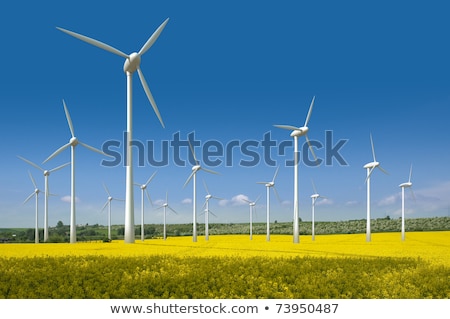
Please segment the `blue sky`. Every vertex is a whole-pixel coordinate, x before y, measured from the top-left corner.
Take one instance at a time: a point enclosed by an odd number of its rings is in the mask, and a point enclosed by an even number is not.
[[[375,171],[372,180],[372,217],[399,217],[401,208],[399,184],[407,181],[411,162],[414,166],[412,179],[416,201],[407,193],[407,217],[447,216],[450,212],[450,140],[447,132],[450,115],[450,57],[448,8],[444,1],[430,1],[425,4],[405,1],[366,3],[359,1],[227,1],[136,1],[128,8],[118,1],[40,1],[15,1],[3,5],[0,15],[2,75],[0,89],[0,103],[3,114],[0,118],[2,154],[0,158],[0,227],[34,227],[34,201],[22,204],[34,188],[28,176],[29,169],[40,188],[45,188],[42,172],[19,160],[17,154],[39,164],[59,147],[68,142],[70,135],[62,104],[63,98],[69,108],[77,138],[99,149],[108,140],[121,140],[126,126],[126,77],[122,70],[123,59],[57,31],[58,26],[92,37],[128,53],[138,51],[152,33],[167,18],[171,19],[156,43],[142,58],[141,67],[167,127],[162,129],[135,74],[134,79],[134,139],[159,145],[178,134],[183,141],[191,131],[202,144],[215,140],[224,147],[232,141],[258,143],[252,154],[263,156],[262,139],[269,133],[275,144],[292,141],[289,132],[275,128],[274,124],[303,125],[312,97],[317,96],[309,125],[309,138],[325,145],[326,131],[332,131],[334,146],[341,140],[347,141],[338,151],[348,165],[340,165],[336,159],[316,167],[299,164],[300,218],[311,220],[312,178],[320,194],[329,197],[316,205],[316,220],[364,219],[366,214],[365,163],[372,161],[370,138],[372,132],[377,158],[390,175]],[[217,217],[211,217],[210,222],[248,222],[248,205],[238,199],[262,197],[258,202],[256,221],[265,221],[265,188],[255,182],[270,180],[279,164],[276,186],[282,203],[271,193],[271,220],[292,221],[293,169],[284,163],[292,158],[292,147],[287,147],[285,155],[277,155],[274,147],[270,152],[275,165],[261,161],[253,167],[244,167],[238,162],[250,158],[234,150],[231,168],[223,164],[209,168],[221,173],[215,176],[201,171],[198,177],[198,211],[206,194],[202,184],[204,178],[212,194],[226,200],[211,202],[210,208]],[[107,167],[100,165],[104,157],[79,146],[76,153],[77,223],[107,224],[106,213],[100,211],[107,198],[102,183],[106,184],[114,197],[125,197],[125,166]],[[190,165],[182,167],[173,162],[173,152],[169,152],[169,165],[135,167],[135,182],[143,184],[154,171],[158,172],[148,188],[156,208],[169,193],[169,204],[180,214],[168,216],[168,223],[192,222],[192,185],[182,187],[191,170]],[[49,221],[52,226],[59,220],[69,224],[70,171],[68,167],[50,175],[50,191],[58,196],[50,198]],[[162,210],[154,210],[146,201],[146,223],[162,223]],[[122,202],[112,202],[113,223],[124,224],[124,206]],[[67,150],[42,166],[52,168],[71,160]],[[140,224],[140,191],[135,188],[135,221]],[[43,199],[41,195],[39,225],[43,226]],[[181,159],[187,159],[189,150],[185,147],[180,150]],[[315,150],[318,157],[325,159],[325,148]],[[196,147],[197,157],[201,157],[201,148]]]

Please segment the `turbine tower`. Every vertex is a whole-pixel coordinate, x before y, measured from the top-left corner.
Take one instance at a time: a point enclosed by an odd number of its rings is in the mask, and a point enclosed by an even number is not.
[[[260,194],[257,199],[255,201],[251,201],[244,199],[243,200],[249,204],[250,212],[249,221],[250,219],[250,240],[254,239],[253,238],[253,214],[256,214],[256,204],[260,197]]]
[[[128,55],[117,49],[99,41],[93,39],[74,32],[63,29],[58,27],[57,29],[85,42],[122,57],[125,61],[123,68],[127,78],[127,108],[126,151],[126,182],[125,215],[125,232],[124,239],[125,243],[135,243],[134,224],[134,197],[133,184],[132,133],[132,78],[135,71],[137,71],[144,90],[163,128],[164,124],[154,99],[148,86],[140,67],[141,58],[150,48],[158,38],[166,25],[169,19],[166,19],[150,37],[142,47],[139,52],[135,52]]]
[[[368,163],[363,166],[367,171],[367,176],[365,181],[367,185],[367,208],[366,235],[366,241],[369,242],[371,241],[371,231],[370,218],[371,220],[370,210],[371,206],[370,205],[370,179],[371,175],[375,168],[376,168],[380,169],[383,173],[388,174],[380,165],[380,164],[376,159],[372,136],[370,133],[370,138],[372,149],[373,161]]]
[[[67,163],[57,167],[50,170],[46,170],[31,161],[24,158],[20,156],[17,157],[24,161],[36,168],[42,171],[44,176],[44,181],[45,185],[44,192],[45,193],[44,200],[44,242],[48,242],[48,201],[49,195],[48,178],[50,174],[51,173],[60,169],[70,164],[71,163]]]
[[[196,202],[196,175],[199,170],[202,170],[206,172],[214,174],[219,174],[216,172],[202,167],[196,157],[195,154],[194,150],[190,142],[189,143],[190,149],[193,156],[196,164],[192,167],[192,171],[188,178],[187,179],[183,187],[185,187],[189,183],[192,178],[193,182],[193,242],[197,242],[197,223]]]
[[[282,129],[291,130],[290,136],[294,138],[294,207],[293,220],[294,218],[293,227],[293,243],[299,243],[299,210],[298,187],[298,163],[299,165],[298,139],[300,136],[304,136],[309,146],[309,148],[315,160],[317,160],[316,156],[314,152],[307,134],[309,130],[308,126],[307,126],[311,116],[313,107],[314,106],[315,96],[314,96],[311,103],[304,125],[302,127],[298,127],[290,125],[274,125],[274,126]]]
[[[169,209],[176,214],[178,213],[175,210],[169,206],[168,201],[168,195],[166,191],[166,201],[164,202],[165,203],[156,209],[164,208],[163,217],[163,238],[165,241],[167,237],[166,234],[166,218],[167,208]]]
[[[150,196],[148,192],[147,187],[150,182],[154,177],[156,173],[155,171],[150,177],[145,184],[139,184],[135,183],[135,185],[140,187],[141,191],[141,241],[144,241],[145,237],[144,224],[144,192],[148,200],[153,207],[153,204],[150,197]]]
[[[318,198],[323,198],[325,199],[326,197],[319,195],[315,186],[314,182],[312,180],[313,191],[314,189],[314,193],[315,194],[311,195],[312,203],[312,239],[314,242],[315,238],[315,204]]]
[[[205,197],[205,202],[203,206],[204,208],[205,206],[205,240],[209,240],[209,213],[213,214],[214,215],[209,209],[209,201],[211,198],[219,200],[222,200],[222,198],[216,197],[210,194],[205,181],[203,179],[203,183],[207,194]]]
[[[279,201],[281,202],[277,191],[275,187],[275,180],[278,173],[279,168],[278,166],[273,177],[272,181],[268,182],[257,182],[257,184],[264,184],[266,188],[266,202],[267,200],[266,206],[267,204],[266,211],[267,211],[266,216],[267,217],[266,226],[267,230],[266,231],[266,240],[270,242],[270,189],[272,188],[274,191]]]
[[[76,223],[75,200],[76,199],[75,192],[75,148],[78,144],[90,150],[106,156],[110,156],[100,150],[86,144],[80,141],[75,136],[74,130],[71,118],[65,102],[63,99],[63,104],[67,120],[71,134],[71,137],[68,143],[64,145],[57,150],[44,161],[45,163],[56,156],[67,148],[71,146],[71,206],[70,229],[70,243],[76,243]]]
[[[414,193],[411,187],[412,187],[411,176],[412,178],[412,166],[411,164],[410,171],[408,182],[403,183],[398,186],[402,189],[402,213],[401,232],[401,238],[403,242],[405,239],[405,192],[405,188],[409,188],[411,192],[412,197],[415,199]]]
[[[107,205],[108,207],[108,238],[111,242],[111,202],[112,200],[125,201],[122,199],[113,198],[110,193],[108,189],[104,183],[103,182],[103,186],[108,196],[107,200],[102,208],[102,212],[104,210]]]
[[[30,200],[34,195],[35,197],[35,242],[36,244],[39,243],[39,238],[38,219],[38,197],[40,192],[41,192],[38,188],[34,179],[31,173],[32,172],[28,172],[30,178],[35,188],[33,192],[27,197],[23,203],[24,204]]]

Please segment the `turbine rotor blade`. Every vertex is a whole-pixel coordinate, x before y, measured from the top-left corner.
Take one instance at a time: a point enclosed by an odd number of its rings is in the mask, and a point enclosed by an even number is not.
[[[71,145],[72,144],[68,143],[64,145],[57,150],[46,159],[43,163],[45,163],[56,156]]]
[[[412,165],[411,163],[409,178],[408,182],[411,183],[412,171]]]
[[[389,173],[384,169],[380,166],[377,166],[384,174],[389,175]]]
[[[149,194],[147,189],[145,189],[146,196],[148,200],[151,204],[153,206],[154,206]]]
[[[31,173],[31,172],[28,171],[29,176],[36,190],[38,188],[34,178],[33,177]]]
[[[312,184],[315,195],[316,194],[318,193],[315,185],[313,180],[311,179]]]
[[[108,188],[107,187],[103,182],[103,186],[105,190],[109,197],[110,196],[111,198],[111,195]]]
[[[372,134],[370,134],[371,145],[372,149],[373,159],[375,163],[376,161],[376,159],[374,147],[372,136]]]
[[[35,194],[35,192],[34,192],[28,196],[24,201],[23,204],[27,203]]]
[[[150,103],[161,124],[164,129],[165,127],[163,121],[155,101],[148,86],[144,76],[140,68],[137,68],[138,74],[145,92]]]
[[[20,159],[26,162],[36,168],[42,171],[43,171],[45,170],[36,164],[20,156],[16,156]]]
[[[69,162],[67,163],[66,163],[50,170],[49,171],[49,172],[53,172],[61,169],[65,167],[71,163]]]
[[[366,184],[371,175],[375,167],[372,167],[369,172],[369,173],[366,178],[365,182]]]
[[[106,202],[103,206],[101,210],[102,211],[105,209],[109,202],[109,200],[107,201]]]
[[[414,193],[411,187],[409,187],[410,191],[414,201],[416,202],[416,198]]]
[[[145,186],[147,186],[154,177],[156,174],[156,170],[150,177],[144,185]]]
[[[205,180],[203,178],[203,184],[208,195],[210,195],[210,193],[207,187]]]
[[[305,134],[305,138],[308,144],[310,150],[313,156],[315,161],[317,162],[317,158],[313,149],[310,141],[307,134]]]
[[[314,107],[315,96],[314,96],[310,105],[310,106],[305,122],[304,126],[307,127],[307,125],[310,119],[312,113],[313,105]]]
[[[154,43],[158,38],[161,32],[162,32],[169,20],[169,18],[167,18],[155,31],[150,37],[140,50],[138,53],[139,55],[143,55]]]
[[[183,188],[186,187],[186,186],[190,181],[194,175],[195,173],[195,171],[193,171],[189,176],[186,181],[183,187]]]
[[[76,137],[75,136],[73,125],[68,109],[64,100],[63,99],[63,104],[67,121],[69,126],[72,137]]]
[[[195,152],[189,139],[188,140],[189,146],[192,154],[197,165],[199,163],[196,157]]]
[[[203,168],[200,168],[206,172],[213,174],[220,175],[219,173],[212,170],[201,167]]]
[[[121,51],[115,48],[97,40],[88,37],[68,30],[58,27],[57,28],[57,29],[80,40],[81,40],[97,47],[115,54],[124,58],[128,60],[129,56]]]
[[[261,195],[260,194],[254,202],[256,205],[256,202],[260,199]]]
[[[92,151],[93,151],[102,155],[109,156],[109,155],[98,149],[86,144],[79,141],[79,144]]]
[[[171,211],[178,215],[178,213],[173,209],[169,206],[167,206]]]
[[[275,187],[272,187],[277,198],[280,204],[282,203],[280,202],[282,202],[278,193],[278,192]]]
[[[278,166],[275,172],[274,176],[272,180],[272,182],[273,184],[278,174],[279,168],[279,166]]]
[[[272,125],[275,127],[287,130],[297,130],[300,128],[290,125]]]

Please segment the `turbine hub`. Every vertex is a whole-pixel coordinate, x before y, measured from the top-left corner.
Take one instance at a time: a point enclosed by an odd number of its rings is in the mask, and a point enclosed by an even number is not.
[[[371,162],[366,164],[365,164],[363,168],[367,169],[368,168],[374,168],[380,165],[380,163],[378,162]]]
[[[400,183],[399,187],[406,187],[404,188],[408,187],[411,187],[412,186],[412,182],[406,182],[401,184]]]
[[[197,171],[201,169],[201,166],[200,165],[196,165],[192,167],[192,171]]]
[[[43,172],[44,176],[49,176],[50,175],[50,171],[48,170],[44,170],[44,174]]]
[[[75,146],[79,144],[77,143],[79,143],[77,138],[76,137],[72,137],[69,142],[71,145],[71,146]]]
[[[309,128],[305,126],[303,127],[301,127],[296,130],[292,131],[290,135],[292,137],[297,137],[305,135],[308,132]]]
[[[139,67],[141,59],[141,57],[138,53],[134,52],[135,53],[130,54],[128,59],[126,59],[124,65],[123,69],[125,73],[134,73]]]
[[[110,196],[108,196],[108,201],[111,201],[113,198]]]
[[[311,195],[311,198],[316,199],[319,197],[319,194],[315,194]]]
[[[213,196],[209,194],[205,196],[205,199],[209,199]]]
[[[146,185],[142,185],[139,187],[143,190],[145,190],[147,186]]]

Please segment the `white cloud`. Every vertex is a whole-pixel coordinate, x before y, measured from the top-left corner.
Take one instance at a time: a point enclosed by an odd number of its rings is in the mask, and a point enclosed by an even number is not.
[[[316,203],[316,206],[329,205],[333,205],[334,203],[334,201],[330,199],[326,198],[321,198],[323,199],[319,199]]]
[[[192,199],[190,198],[186,198],[184,199],[183,199],[181,203],[184,204],[192,204]]]
[[[61,201],[69,203],[71,202],[71,197],[70,195],[66,195],[66,196],[61,197]],[[76,203],[80,202],[80,199],[77,197],[75,197],[75,201]]]
[[[378,206],[389,206],[395,204],[399,198],[399,195],[397,194],[393,195],[391,195],[386,197],[382,199],[378,202]]]
[[[219,203],[220,206],[224,207],[229,205],[234,206],[240,206],[248,204],[245,200],[250,201],[250,200],[247,195],[242,194],[238,194],[238,195],[232,197],[231,200],[225,199],[220,200]]]
[[[345,204],[345,206],[356,206],[358,203],[358,201],[353,200],[351,201],[347,201]]]

